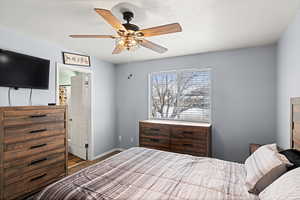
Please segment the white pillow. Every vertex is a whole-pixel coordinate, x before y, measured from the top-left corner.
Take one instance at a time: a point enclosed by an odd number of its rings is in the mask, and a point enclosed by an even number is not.
[[[299,200],[300,198],[300,167],[295,169],[294,169],[286,173],[280,177],[275,181],[259,194],[259,196],[260,200]]]
[[[253,193],[258,194],[280,176],[287,171],[287,166],[292,165],[285,156],[278,152],[276,144],[272,144],[268,145],[265,145],[259,148],[250,156],[249,156],[245,162],[245,167],[247,176],[246,177],[246,185],[249,192]]]

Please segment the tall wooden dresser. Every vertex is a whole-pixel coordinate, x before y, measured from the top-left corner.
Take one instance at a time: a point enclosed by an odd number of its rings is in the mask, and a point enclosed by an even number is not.
[[[211,142],[212,138],[211,133],[211,124],[205,123],[201,123],[183,122],[177,121],[155,120],[145,120],[139,122],[139,142],[141,147],[145,147],[150,148],[167,151],[198,156],[211,157]]]
[[[25,106],[23,107],[1,107],[0,110],[0,200],[21,199],[28,195],[38,191],[47,185],[67,175],[67,157],[66,106]]]

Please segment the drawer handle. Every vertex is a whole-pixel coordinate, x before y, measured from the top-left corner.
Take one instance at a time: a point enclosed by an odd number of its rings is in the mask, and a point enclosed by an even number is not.
[[[189,147],[193,147],[193,144],[183,144],[183,146]]]
[[[150,128],[151,131],[159,131],[161,129],[155,128]]]
[[[43,159],[36,160],[31,162],[29,165],[35,165],[39,163],[43,162],[47,160],[47,158],[43,158]]]
[[[44,114],[40,114],[42,115],[31,115],[30,118],[37,118],[46,117],[48,115]]]
[[[191,131],[183,131],[184,134],[193,134],[193,132]]]
[[[45,142],[44,144],[34,145],[36,146],[31,146],[30,149],[34,149],[42,147],[47,145]]]
[[[151,138],[150,141],[157,142],[159,142],[159,139],[155,139]]]
[[[34,178],[30,179],[30,182],[35,181],[44,177],[48,174],[46,173],[44,174],[43,174]]]
[[[35,130],[28,132],[31,133],[35,133],[44,132],[48,130],[46,129],[38,129],[40,130]]]

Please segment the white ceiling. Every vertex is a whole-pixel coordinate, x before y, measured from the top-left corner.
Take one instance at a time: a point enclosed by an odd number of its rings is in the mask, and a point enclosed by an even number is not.
[[[29,36],[52,41],[70,49],[98,57],[103,60],[115,63],[120,63],[161,58],[214,51],[270,44],[276,42],[287,26],[292,20],[300,6],[300,0],[177,0],[64,0],[0,0],[0,26],[10,28]],[[168,52],[164,54],[158,54],[147,49],[141,48],[133,52],[125,52],[119,55],[111,55],[115,42],[110,39],[73,39],[68,37],[69,34],[114,34],[112,28],[97,14],[93,11],[94,7],[111,9],[114,14],[121,19],[120,10],[126,7],[134,11],[136,16],[133,22],[143,28],[178,22],[182,25],[183,32],[168,35],[152,37],[150,40],[168,48]]]

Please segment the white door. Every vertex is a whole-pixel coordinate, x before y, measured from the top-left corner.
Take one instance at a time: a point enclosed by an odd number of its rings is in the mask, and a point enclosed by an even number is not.
[[[88,137],[90,118],[90,91],[89,76],[84,74],[79,75],[71,77],[71,89],[70,110],[70,114],[69,112],[70,120],[69,145],[69,149],[70,153],[79,157],[86,160],[87,158],[87,150],[86,146],[88,143]]]

